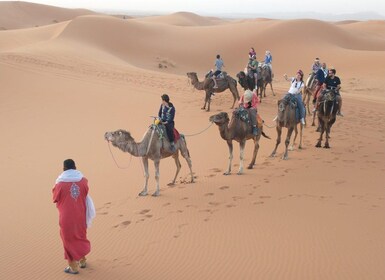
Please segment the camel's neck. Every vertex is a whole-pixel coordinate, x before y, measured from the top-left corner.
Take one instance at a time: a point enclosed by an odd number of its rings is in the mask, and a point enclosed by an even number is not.
[[[136,157],[143,157],[147,155],[148,146],[151,138],[151,134],[152,130],[149,130],[143,138],[141,142],[138,143],[134,141],[134,140],[122,143],[116,144],[114,145],[118,148],[124,152],[127,152]],[[153,135],[154,138],[157,135]]]
[[[192,85],[197,89],[200,90],[204,90],[204,82],[200,82],[197,77],[193,77],[191,80]]]
[[[220,132],[221,137],[225,140],[229,140],[233,137],[232,136],[230,133],[229,128],[227,123],[225,123],[218,127]]]

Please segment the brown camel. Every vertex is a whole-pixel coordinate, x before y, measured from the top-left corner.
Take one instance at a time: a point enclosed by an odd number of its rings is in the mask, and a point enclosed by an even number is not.
[[[285,142],[286,147],[285,152],[282,159],[287,160],[288,158],[288,149],[293,150],[298,133],[297,125],[301,121],[296,119],[296,109],[297,104],[295,98],[293,97],[289,99],[285,97],[284,99],[278,101],[278,113],[276,119],[276,124],[277,136],[276,145],[271,155],[272,158],[276,155],[277,148],[281,141],[282,128],[284,127],[288,129],[288,130]],[[302,130],[304,126],[300,125],[300,138],[299,149],[302,149]],[[290,148],[289,147],[291,136],[294,129],[295,132],[295,136],[292,144]]]
[[[319,105],[317,114],[319,123],[320,133],[320,137],[316,143],[316,147],[321,147],[323,134],[326,132],[326,137],[324,148],[330,148],[329,142],[330,134],[331,127],[332,127],[336,120],[336,116],[338,109],[338,104],[336,104],[335,95],[333,90],[327,90],[323,95]]]
[[[222,72],[224,78],[217,79],[218,88],[214,88],[214,82],[211,78],[207,77],[203,82],[200,82],[195,72],[190,72],[186,75],[191,81],[192,85],[199,90],[204,90],[206,94],[205,97],[205,101],[204,106],[200,109],[206,109],[206,103],[207,105],[207,111],[210,111],[210,107],[211,97],[212,93],[217,93],[225,91],[226,89],[230,89],[234,100],[233,104],[231,108],[234,108],[236,101],[240,99],[239,94],[237,88],[237,81],[230,76],[225,73],[227,72]]]
[[[263,96],[266,97],[266,88],[269,83],[270,85],[270,87],[274,97],[275,95],[272,84],[273,81],[272,76],[271,70],[269,66],[268,65],[264,65],[259,67],[261,67],[261,72],[263,83],[262,82],[263,86],[262,90],[263,92]],[[260,99],[262,100],[262,93],[261,91]]]
[[[243,89],[246,90],[248,89],[252,91],[255,89],[255,79],[254,77],[250,77],[247,72],[241,71],[235,76],[238,78],[238,82]],[[261,96],[260,97],[260,102],[262,102],[261,97],[262,99],[263,82],[261,74],[261,67],[258,67],[257,89],[257,95]]]
[[[234,110],[231,120],[226,112],[221,112],[215,115],[213,115],[209,118],[210,122],[214,122],[218,126],[221,137],[227,142],[229,150],[229,164],[227,170],[223,175],[229,175],[231,172],[231,168],[233,156],[233,147],[232,140],[239,142],[240,148],[240,164],[239,169],[237,174],[239,175],[243,173],[243,167],[244,151],[245,145],[247,140],[253,139],[254,143],[254,148],[252,160],[248,166],[248,169],[252,169],[255,163],[256,158],[259,148],[259,141],[262,135],[265,137],[270,139],[263,131],[262,122],[258,123],[259,130],[257,135],[252,135],[252,129],[251,125],[244,121],[239,118],[239,111]]]
[[[144,136],[141,142],[137,143],[130,134],[131,133],[124,130],[119,130],[112,132],[106,132],[104,138],[113,144],[112,145],[125,152],[127,152],[134,156],[142,158],[145,174],[144,173],[145,179],[144,189],[139,194],[139,196],[144,196],[148,194],[148,189],[147,191],[149,175],[148,159],[154,160],[156,185],[156,190],[153,194],[153,196],[159,196],[160,192],[159,187],[159,177],[160,175],[159,170],[160,160],[171,156],[174,158],[177,169],[173,181],[169,184],[175,184],[177,176],[181,168],[181,164],[179,160],[179,151],[186,160],[190,169],[191,181],[192,183],[194,181],[192,169],[192,164],[186,142],[183,136],[175,143],[176,152],[171,152],[170,143],[165,135],[166,135],[165,130],[163,125],[158,125],[152,124]]]
[[[315,120],[316,114],[315,112],[311,113],[310,108],[310,101],[313,97],[314,98],[317,81],[311,74],[307,79],[302,93],[303,95],[303,102],[307,108],[308,114],[313,116],[312,122],[312,126],[315,126]]]

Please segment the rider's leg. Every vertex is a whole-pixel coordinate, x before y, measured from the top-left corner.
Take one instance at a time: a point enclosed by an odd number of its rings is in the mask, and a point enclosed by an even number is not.
[[[214,82],[214,88],[218,88],[218,87],[215,75],[214,76],[213,74],[212,79]]]
[[[296,94],[297,104],[299,105],[297,105],[299,109],[299,115],[300,115],[299,117],[302,125],[305,125],[305,110],[304,103],[303,103],[301,94]]]
[[[257,135],[258,133],[257,122],[256,117],[257,119],[257,113],[256,108],[249,108],[248,110],[252,126],[252,131],[253,135]]]
[[[340,95],[341,94],[337,94],[336,96],[336,100],[338,104],[338,110],[337,115],[341,116],[345,116],[344,115],[342,112],[342,99]]]

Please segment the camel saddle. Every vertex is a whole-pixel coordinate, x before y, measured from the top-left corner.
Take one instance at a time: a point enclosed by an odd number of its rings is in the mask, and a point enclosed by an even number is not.
[[[164,137],[168,138],[167,135],[165,126],[163,124],[159,124],[157,125],[153,124],[152,126],[155,130],[159,136],[160,140],[161,139]],[[179,133],[175,127],[174,128],[173,132],[174,134],[174,142],[176,143],[181,137],[180,133]]]
[[[233,111],[234,118],[235,117],[249,124],[251,124],[250,118],[248,110],[242,107],[240,107],[236,109]],[[259,114],[257,112],[257,125],[258,127],[262,127],[263,123],[263,121]]]
[[[290,106],[293,109],[295,109],[295,115],[296,121],[299,121],[299,117],[300,115],[298,103],[296,97],[293,95],[288,95],[290,96],[285,96],[282,100],[282,101],[279,105],[279,111],[283,112],[285,110],[286,106]],[[306,115],[306,110],[305,113]]]

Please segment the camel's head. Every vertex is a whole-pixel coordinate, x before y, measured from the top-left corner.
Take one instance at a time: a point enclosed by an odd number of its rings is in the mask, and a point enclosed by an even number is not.
[[[106,140],[112,143],[112,144],[127,143],[128,141],[132,141],[133,139],[128,131],[122,130],[121,129],[113,132],[106,132],[104,136],[105,140]]]
[[[225,112],[220,112],[220,113],[213,115],[209,118],[210,123],[211,122],[214,122],[215,124],[221,126],[219,125],[227,124],[229,121],[230,120],[228,114]]]
[[[193,79],[193,78],[198,76],[197,75],[195,72],[188,72],[187,75],[188,78]]]

